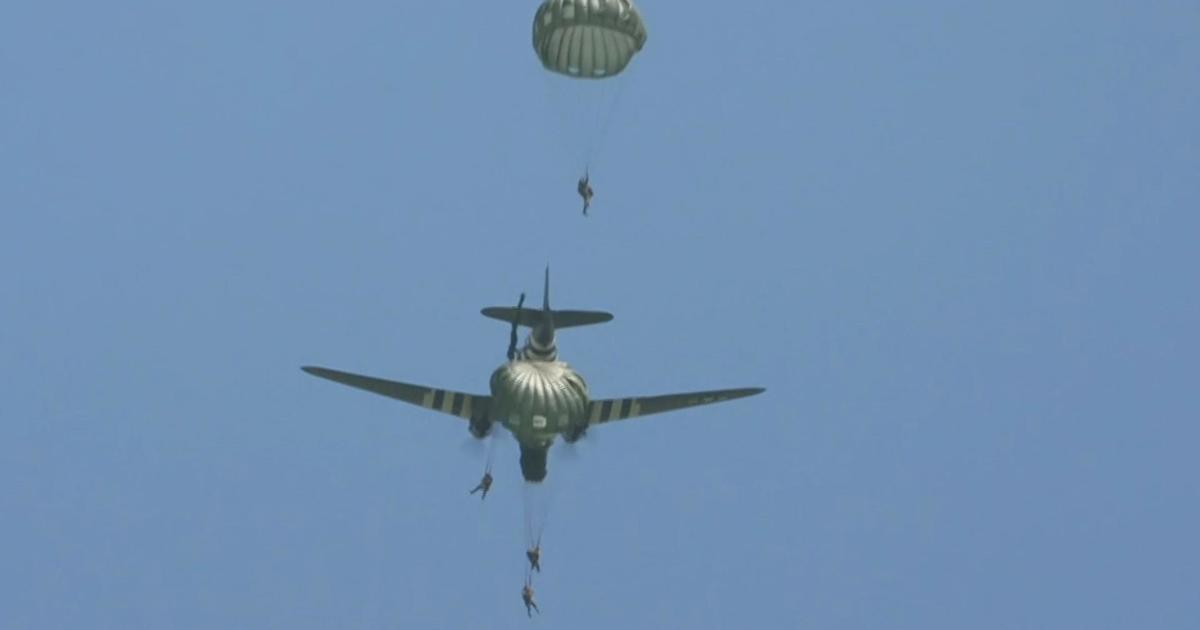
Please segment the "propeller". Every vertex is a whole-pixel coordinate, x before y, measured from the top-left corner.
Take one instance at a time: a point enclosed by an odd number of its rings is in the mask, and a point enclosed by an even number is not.
[[[564,438],[562,442],[562,447],[561,451],[567,460],[576,460],[586,451],[593,451],[599,447],[599,443],[594,433],[590,431],[586,431],[581,434],[573,441],[569,441]]]

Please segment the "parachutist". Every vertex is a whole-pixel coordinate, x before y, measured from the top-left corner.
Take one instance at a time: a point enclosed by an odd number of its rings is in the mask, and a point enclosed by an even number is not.
[[[527,550],[526,554],[531,566],[531,571],[536,571],[540,573],[540,545],[536,545],[531,549]]]
[[[537,611],[540,615],[540,610],[534,600],[534,592],[531,584],[527,581],[524,586],[522,592],[522,598],[527,610],[527,616],[532,617],[532,611]]]
[[[590,180],[589,176],[585,171],[585,175],[579,180],[577,187],[578,194],[583,198],[583,215],[588,217],[588,211],[594,192],[590,184]]]
[[[491,487],[493,480],[493,478],[490,472],[485,472],[480,482],[469,494],[473,494],[482,491],[481,500],[485,499],[487,494]]]
[[[518,353],[517,345],[518,339],[518,333],[517,331],[525,298],[523,291],[520,296],[512,324],[510,336],[510,342],[507,353],[507,359],[511,362],[517,357]]]

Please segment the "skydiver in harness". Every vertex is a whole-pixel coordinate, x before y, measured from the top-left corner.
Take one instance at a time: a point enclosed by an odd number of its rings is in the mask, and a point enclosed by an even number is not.
[[[534,591],[529,581],[526,582],[522,590],[522,595],[523,601],[527,610],[527,616],[532,617],[532,611],[537,611],[540,615],[540,610],[534,600]]]
[[[577,191],[583,200],[583,215],[588,217],[588,211],[594,192],[590,184],[590,177],[586,170],[584,175],[578,182],[577,187]]]
[[[479,484],[468,494],[472,495],[478,492],[482,491],[481,500],[486,499],[486,496],[492,485],[493,478],[489,470],[485,472]]]
[[[526,551],[526,555],[531,567],[530,571],[536,571],[540,573],[540,542],[532,548]]]
[[[507,357],[510,362],[514,360],[518,353],[517,345],[518,343],[518,326],[521,318],[523,303],[525,298],[525,294],[521,293],[512,325],[510,336],[510,343],[508,348]]]

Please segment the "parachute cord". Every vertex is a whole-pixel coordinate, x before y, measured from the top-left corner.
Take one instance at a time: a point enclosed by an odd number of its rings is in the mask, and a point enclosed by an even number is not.
[[[629,76],[618,79],[614,88],[615,92],[604,110],[596,112],[599,120],[593,122],[593,129],[598,125],[599,129],[594,137],[589,138],[589,144],[587,153],[585,157],[585,171],[594,158],[598,158],[603,150],[609,127],[622,98]]]
[[[532,490],[527,481],[523,489],[523,505],[524,527],[524,542],[528,543],[532,539],[533,523],[532,506],[533,500],[530,494]]]
[[[534,538],[534,529],[533,518],[527,505],[526,509],[525,524],[525,538],[526,548],[528,549],[530,545],[529,544]]]
[[[548,521],[550,502],[549,489],[541,484],[526,483],[524,491],[525,541],[526,549],[530,549],[539,544],[545,530]]]
[[[496,433],[494,427],[487,438],[488,441],[486,455],[485,473],[490,474],[493,468],[496,439]]]
[[[547,504],[545,505],[540,523],[535,534],[532,538],[534,546],[540,547],[540,543],[547,525],[549,518],[549,502],[547,499]]]
[[[579,148],[571,140],[567,132],[575,127],[572,123],[568,115],[569,110],[579,107],[580,103],[579,96],[572,94],[572,88],[564,83],[563,78],[548,72],[542,73],[545,101],[558,119],[558,130],[554,135],[556,144],[563,157],[570,161],[573,168],[578,168],[580,159]]]
[[[621,100],[629,78],[623,75],[599,81],[568,79],[546,71],[543,83],[546,99],[555,117],[559,119],[560,133],[555,134],[560,149],[574,166],[576,177],[580,169],[588,172],[602,150],[609,127]],[[572,116],[573,112],[586,113],[582,116]]]

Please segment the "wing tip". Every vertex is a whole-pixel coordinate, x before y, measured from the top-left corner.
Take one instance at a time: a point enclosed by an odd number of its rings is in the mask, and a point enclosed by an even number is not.
[[[765,392],[767,388],[759,387],[748,387],[730,390],[728,391],[726,400],[731,400],[749,397],[761,394]]]
[[[336,374],[336,371],[316,366],[305,365],[300,367],[301,370],[306,373],[311,375],[323,378],[330,378],[332,374]]]

